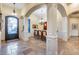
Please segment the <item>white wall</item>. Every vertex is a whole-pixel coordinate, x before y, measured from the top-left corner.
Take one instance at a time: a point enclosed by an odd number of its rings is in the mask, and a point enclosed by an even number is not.
[[[79,18],[69,18],[69,35],[72,36],[79,36]],[[78,24],[78,28],[76,29],[72,29],[72,24]]]

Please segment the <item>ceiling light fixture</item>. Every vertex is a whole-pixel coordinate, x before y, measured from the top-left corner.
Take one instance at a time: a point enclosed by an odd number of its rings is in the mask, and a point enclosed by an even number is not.
[[[43,23],[43,17],[41,15],[41,26]],[[42,14],[43,10],[41,10],[41,14]]]
[[[0,15],[2,15],[1,7],[2,7],[0,3]]]
[[[14,7],[12,15],[17,16],[15,8],[15,3],[13,3]]]

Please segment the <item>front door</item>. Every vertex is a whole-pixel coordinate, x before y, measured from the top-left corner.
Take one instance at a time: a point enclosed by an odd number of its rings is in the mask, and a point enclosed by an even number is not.
[[[7,40],[18,39],[19,37],[19,21],[17,17],[13,16],[6,16],[5,19],[5,36],[6,42]]]

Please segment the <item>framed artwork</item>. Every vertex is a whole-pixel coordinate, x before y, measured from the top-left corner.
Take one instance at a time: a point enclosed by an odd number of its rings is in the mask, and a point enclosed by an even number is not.
[[[44,30],[47,30],[47,22],[44,22]]]
[[[72,29],[75,30],[73,29],[78,29],[78,24],[72,24]]]

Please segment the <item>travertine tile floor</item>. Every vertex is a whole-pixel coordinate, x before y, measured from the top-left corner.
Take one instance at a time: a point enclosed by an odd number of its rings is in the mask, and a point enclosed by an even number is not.
[[[14,40],[9,41],[6,43],[2,43],[2,45],[0,47],[0,55],[46,55],[46,43],[44,41],[38,40],[33,39],[35,38],[30,38],[29,41],[24,42],[26,41]],[[79,55],[79,37],[71,37],[67,40],[69,41],[65,41],[61,39],[58,39],[58,54],[61,55]]]
[[[79,55],[79,37],[70,37],[67,42],[64,41],[60,39],[58,43],[60,44],[58,46],[59,54],[64,55]]]
[[[25,42],[26,41],[15,40],[11,40],[6,43],[2,43],[0,50],[0,55],[45,55],[46,53],[46,45],[44,41],[38,40],[33,39],[35,38],[30,38],[29,41]]]

